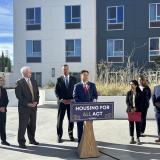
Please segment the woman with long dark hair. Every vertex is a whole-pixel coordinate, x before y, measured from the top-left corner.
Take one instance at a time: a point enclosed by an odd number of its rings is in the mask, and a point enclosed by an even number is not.
[[[139,87],[138,81],[136,80],[131,80],[130,83],[130,89],[127,93],[126,99],[127,109],[127,113],[130,112],[134,113],[135,112],[142,112],[144,104],[144,97],[142,92]],[[131,139],[130,144],[136,144],[134,143],[140,144],[140,139],[141,123],[139,122],[129,121],[129,127]],[[137,141],[134,140],[134,123],[136,127]]]

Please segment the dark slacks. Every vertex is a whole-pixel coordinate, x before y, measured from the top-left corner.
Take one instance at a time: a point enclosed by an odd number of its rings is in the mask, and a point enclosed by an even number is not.
[[[160,136],[160,112],[156,112],[155,116],[156,118],[157,126],[158,136]]]
[[[68,133],[71,138],[73,136],[73,132],[74,124],[73,122],[70,122],[70,105],[66,105],[62,103],[60,103],[59,106],[58,110],[57,123],[57,134],[59,138],[61,138],[63,134],[63,122],[65,114],[66,110],[67,111],[68,123]]]
[[[142,111],[141,120],[141,133],[144,133],[145,132],[146,124],[146,120],[148,108],[146,108]]]
[[[134,123],[136,126],[136,130],[137,138],[141,137],[140,136],[140,132],[141,122],[129,122],[129,126],[130,134],[131,137],[134,137]]]
[[[83,131],[84,122],[82,121],[78,122],[77,123],[77,131],[78,143],[80,143],[82,137]]]
[[[1,111],[0,113],[0,133],[1,139],[2,141],[6,141],[6,112],[2,113]]]
[[[30,143],[31,142],[35,140],[36,123],[37,109],[37,108],[21,107],[18,108],[19,118],[19,122],[18,137],[18,143],[21,144],[25,144],[26,140],[25,139],[25,134],[27,128],[27,132]]]

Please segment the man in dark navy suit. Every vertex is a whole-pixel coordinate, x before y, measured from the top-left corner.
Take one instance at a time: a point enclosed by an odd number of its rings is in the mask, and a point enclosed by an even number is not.
[[[57,125],[57,142],[60,143],[62,142],[63,128],[63,122],[65,114],[66,110],[67,111],[68,121],[68,131],[69,137],[71,141],[75,141],[74,136],[73,138],[73,133],[74,123],[72,122],[70,122],[70,104],[73,98],[73,92],[74,86],[77,82],[76,83],[76,78],[70,75],[69,72],[69,67],[66,63],[64,66],[63,64],[62,71],[63,75],[58,78],[57,81],[55,89],[55,91],[58,101],[58,108]]]
[[[77,83],[74,88],[73,95],[73,99],[74,97],[75,102],[96,102],[98,97],[97,90],[95,84],[89,81],[89,71],[85,70],[82,70],[81,73],[81,82]],[[80,143],[83,131],[83,126],[84,122],[82,121],[78,122],[77,121],[77,125],[78,139],[78,143]]]

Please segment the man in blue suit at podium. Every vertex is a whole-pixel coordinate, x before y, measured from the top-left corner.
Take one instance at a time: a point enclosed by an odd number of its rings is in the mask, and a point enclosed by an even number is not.
[[[73,93],[73,97],[76,103],[77,102],[96,102],[98,97],[97,90],[95,84],[89,81],[89,71],[85,70],[82,70],[81,73],[81,82],[77,83],[74,87]],[[83,131],[83,126],[84,122],[82,121],[78,122],[77,123],[77,127],[78,139],[78,143],[80,143]]]

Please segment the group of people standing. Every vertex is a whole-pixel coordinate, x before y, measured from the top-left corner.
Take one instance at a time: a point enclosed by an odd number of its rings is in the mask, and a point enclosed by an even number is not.
[[[22,148],[28,148],[25,144],[26,140],[25,137],[25,133],[27,129],[28,139],[29,137],[29,143],[35,145],[39,145],[39,144],[35,139],[36,124],[37,106],[39,102],[39,90],[36,81],[31,78],[32,74],[31,68],[27,66],[21,68],[22,79],[21,77],[21,79],[17,81],[17,84],[15,89],[15,93],[18,100],[18,110],[19,120],[18,135],[17,140],[18,138],[19,147]],[[5,88],[3,87],[4,85],[4,78],[0,76],[0,128],[1,144],[4,145],[10,145],[6,140],[6,116],[8,101],[9,103],[7,92]]]
[[[63,127],[63,119],[67,110],[68,122],[69,122],[68,127],[68,131],[69,137],[71,141],[75,141],[75,138],[73,136],[73,130],[74,126],[73,122],[70,122],[70,105],[72,101],[81,102],[88,102],[95,101],[98,96],[96,88],[94,83],[89,82],[89,73],[86,69],[81,71],[81,82],[77,83],[76,77],[70,75],[69,70],[69,65],[63,65],[62,70],[63,75],[57,79],[55,90],[56,95],[58,99],[58,105],[57,126],[57,130],[58,140],[57,138],[58,143],[62,143]],[[19,147],[24,149],[27,148],[26,144],[25,133],[27,129],[27,136],[28,134],[29,143],[35,145],[39,145],[35,138],[36,125],[37,113],[37,106],[39,102],[39,91],[38,86],[36,82],[32,77],[32,72],[31,67],[25,66],[21,68],[22,79],[18,80],[16,85],[15,92],[16,96],[18,100],[18,108],[19,122],[18,133],[17,140],[18,138]],[[9,103],[7,92],[4,87],[4,78],[0,76],[0,127],[1,145],[10,145],[6,139],[6,116],[8,101]],[[77,122],[78,134],[78,142],[80,142],[82,136],[83,130],[83,122]]]
[[[63,122],[65,114],[67,111],[68,123],[68,134],[71,142],[76,140],[73,135],[74,123],[70,121],[70,105],[73,101],[76,102],[96,102],[98,98],[97,90],[95,84],[89,81],[89,71],[83,69],[80,74],[80,82],[77,82],[76,78],[70,75],[69,66],[66,64],[62,66],[62,75],[57,80],[55,88],[55,93],[57,97],[58,106],[57,125],[57,142],[62,144],[63,128]],[[37,106],[39,102],[39,91],[38,86],[36,82],[32,77],[32,71],[30,67],[26,66],[21,68],[22,79],[18,80],[15,90],[15,93],[18,100],[18,110],[19,118],[18,137],[19,148],[27,148],[26,143],[25,135],[26,129],[28,135],[29,143],[35,145],[39,145],[35,138],[36,125],[37,113]],[[143,137],[145,132],[147,112],[150,105],[151,91],[149,87],[147,78],[143,76],[139,76],[139,84],[137,80],[132,80],[130,83],[130,89],[127,93],[126,99],[127,109],[127,113],[132,112],[141,112],[141,121],[135,122],[129,120],[129,127],[131,139],[129,143],[133,144],[135,143],[140,144],[140,137]],[[0,77],[0,127],[1,145],[10,145],[6,140],[6,115],[8,102],[9,102],[6,89],[4,87],[4,81],[3,77]],[[158,138],[155,142],[160,142],[160,85],[154,87],[153,96],[153,104],[155,107],[156,118],[158,129]],[[83,121],[77,123],[77,130],[78,144],[80,143],[83,132]],[[135,141],[134,136],[134,126],[136,126],[137,141]]]
[[[142,75],[142,76],[139,77],[139,82],[136,80],[131,80],[130,83],[130,89],[127,93],[126,100],[127,108],[126,112],[129,113],[129,112],[133,113],[136,112],[140,112],[141,114],[141,121],[135,121],[137,122],[131,121],[129,121],[129,129],[131,138],[130,143],[131,144],[136,144],[134,143],[141,144],[140,139],[140,137],[144,137],[145,135],[146,121],[147,113],[150,103],[151,96],[152,98],[153,104],[155,107],[156,118],[158,131],[158,139],[155,140],[156,143],[160,142],[160,85],[158,85],[154,87],[153,96],[151,94],[151,90],[149,87],[148,81],[147,77],[146,77]],[[136,133],[137,139],[135,142],[134,135],[134,125],[136,129]]]
[[[77,102],[92,102],[97,100],[98,96],[95,84],[89,81],[89,71],[85,70],[82,70],[80,74],[81,81],[77,83],[77,82],[76,78],[70,75],[69,72],[69,67],[68,65],[64,65],[62,68],[62,76],[60,76],[57,80],[55,91],[58,101],[58,107],[57,126],[57,142],[60,143],[62,142],[63,128],[63,121],[65,114],[66,110],[67,111],[68,121],[68,131],[69,137],[71,141],[75,141],[75,139],[73,136],[73,130],[74,126],[73,122],[70,122],[70,105],[72,101]],[[78,143],[80,143],[83,131],[83,121],[81,122],[77,122],[77,130],[78,136],[77,134],[78,139]]]

